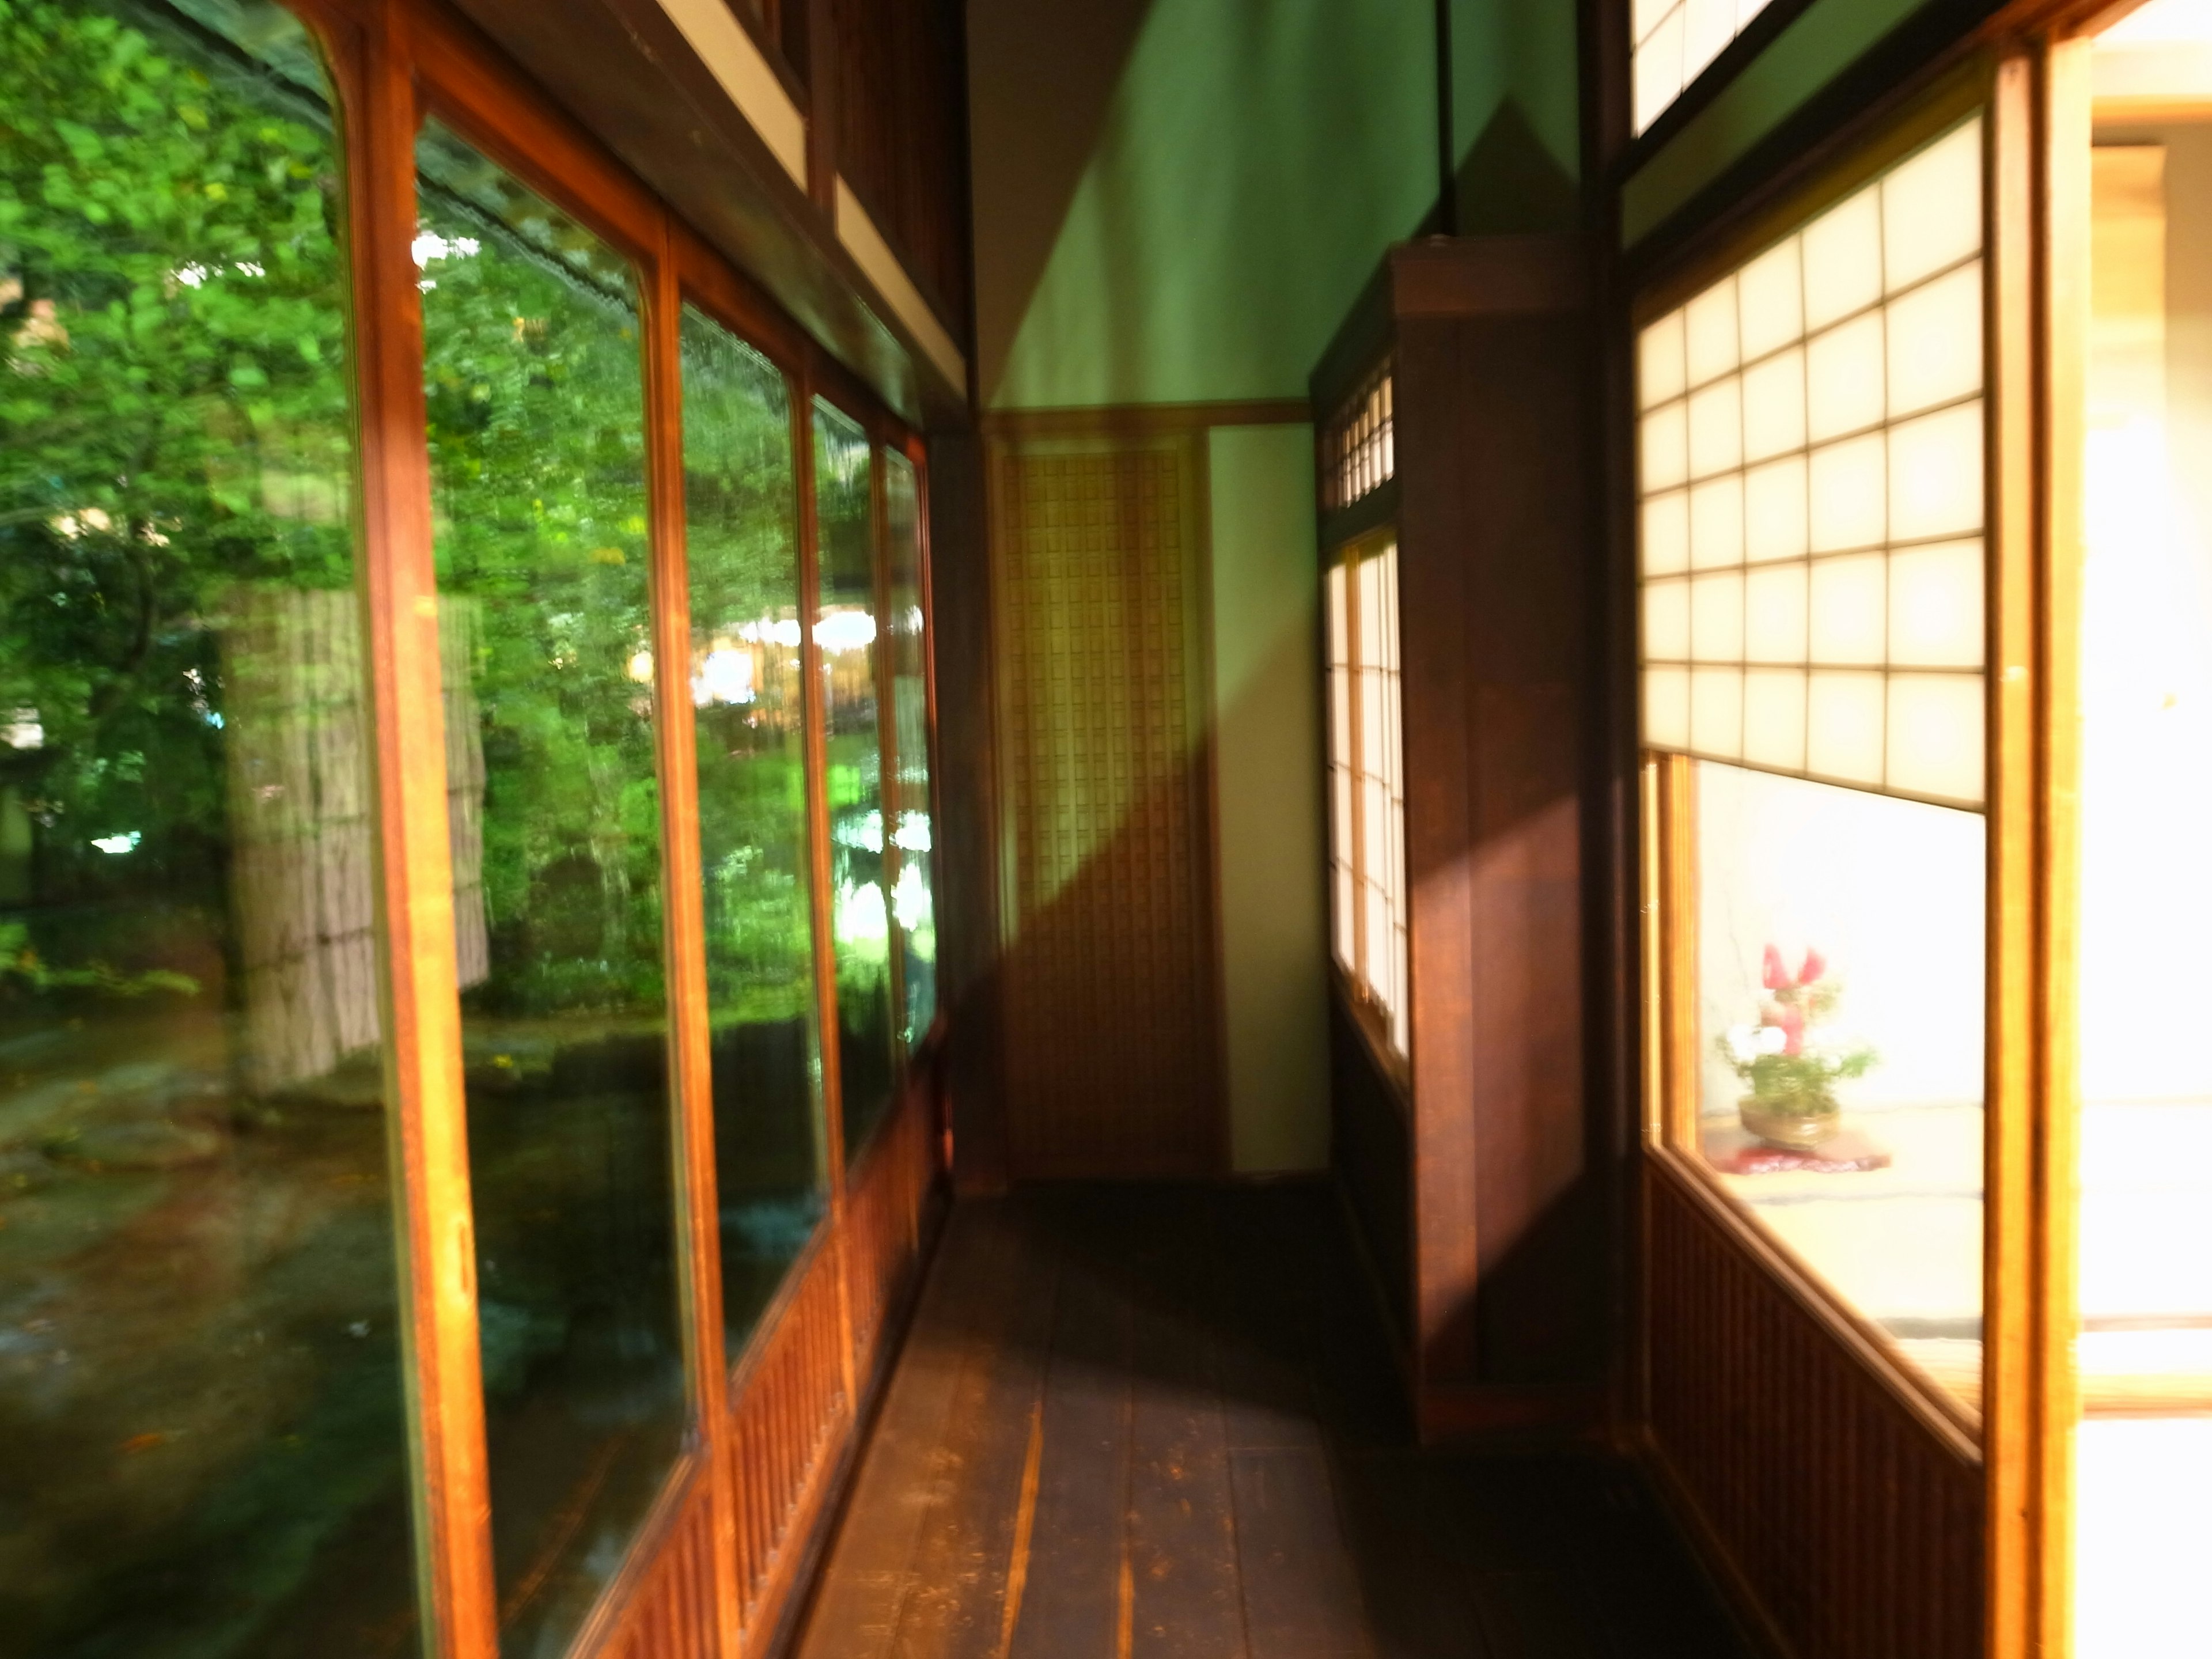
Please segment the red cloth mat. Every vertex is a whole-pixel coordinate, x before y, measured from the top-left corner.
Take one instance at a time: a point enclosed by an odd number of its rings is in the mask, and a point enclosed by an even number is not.
[[[1892,1154],[1856,1130],[1844,1130],[1818,1146],[1806,1151],[1783,1148],[1757,1141],[1738,1128],[1712,1131],[1705,1137],[1704,1150],[1708,1164],[1720,1174],[1742,1176],[1801,1172],[1830,1174],[1864,1172],[1889,1167]]]

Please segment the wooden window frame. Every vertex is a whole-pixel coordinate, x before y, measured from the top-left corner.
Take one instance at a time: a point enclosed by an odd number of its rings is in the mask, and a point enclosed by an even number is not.
[[[413,258],[416,133],[432,114],[623,252],[636,271],[646,447],[677,1220],[689,1431],[659,1494],[568,1649],[572,1655],[635,1652],[646,1625],[678,1618],[718,1653],[767,1651],[793,1610],[806,1540],[825,1516],[860,1422],[861,1355],[880,1350],[887,1271],[909,1269],[919,1250],[922,1195],[936,1183],[943,1152],[915,1073],[942,1042],[942,1016],[913,1054],[894,1048],[895,1107],[849,1171],[843,1154],[835,1042],[825,1042],[820,1110],[830,1149],[827,1211],[736,1361],[724,1356],[684,525],[680,314],[688,301],[778,367],[790,392],[799,520],[815,970],[823,1030],[836,1031],[836,971],[830,934],[811,411],[817,394],[857,420],[876,450],[896,449],[914,465],[920,522],[926,740],[935,757],[937,709],[927,446],[762,292],[440,0],[282,0],[317,39],[329,71],[341,154],[360,495],[358,571],[372,696],[380,967],[390,1014],[386,1044],[417,1578],[425,1653],[441,1659],[495,1659],[499,1652],[453,909],[421,310]],[[829,1366],[830,1413],[810,1432],[785,1399],[797,1377]],[[848,1188],[866,1182],[871,1210],[891,1212],[890,1237],[855,1237],[848,1224]],[[872,564],[880,615],[889,566],[878,464],[872,521]],[[755,1468],[781,1475],[774,1502],[744,1488]],[[884,766],[895,776],[896,733],[885,723]]]
[[[1359,563],[1400,543],[1396,526],[1394,521],[1334,544],[1323,562],[1324,696],[1332,664],[1328,659],[1326,583],[1331,571],[1344,568],[1348,664],[1348,722],[1351,752],[1341,759],[1352,779],[1353,802],[1348,827],[1352,843],[1344,859],[1352,875],[1352,935],[1355,963],[1348,969],[1337,957],[1333,945],[1334,886],[1331,882],[1332,928],[1330,968],[1344,1006],[1384,1075],[1407,1094],[1412,1087],[1410,1023],[1412,972],[1410,892],[1401,893],[1407,906],[1400,921],[1409,939],[1401,994],[1407,1001],[1409,1042],[1401,1048],[1392,1034],[1392,1015],[1372,988],[1367,970],[1367,848],[1360,799],[1363,750],[1361,680],[1364,670],[1358,653],[1358,606],[1354,574]],[[1404,758],[1401,688],[1400,777],[1401,827]],[[1325,744],[1333,747],[1333,711],[1324,710]],[[1333,808],[1329,825],[1329,849],[1334,862]],[[1359,398],[1364,402],[1372,379],[1362,380]],[[1337,761],[1334,754],[1324,757],[1332,766]]]
[[[2077,7],[2083,18],[2055,27],[2047,9],[2022,4],[1926,79],[1905,87],[1765,207],[1696,240],[1630,305],[1628,338],[1652,320],[1975,109],[1984,120],[1986,789],[1983,1391],[1978,1420],[1908,1368],[1886,1338],[1753,1218],[1694,1152],[1696,1102],[1694,801],[1687,757],[1638,748],[1643,1156],[1826,1330],[1840,1349],[1942,1443],[1979,1469],[1984,1509],[1987,1652],[2068,1651],[2075,1139],[2073,982],[2077,766],[2073,722],[2079,592],[2080,392],[2087,299],[2088,87],[2086,51],[2067,33],[2109,5]],[[1640,155],[1678,126],[1671,108],[1632,148]]]

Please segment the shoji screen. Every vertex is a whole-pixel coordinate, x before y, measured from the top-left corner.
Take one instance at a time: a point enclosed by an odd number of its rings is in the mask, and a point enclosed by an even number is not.
[[[1962,124],[1641,331],[1638,348],[1643,733],[1646,746],[1949,805],[1978,806],[1984,796],[1981,121]]]
[[[1633,86],[1633,130],[1639,134],[1650,127],[1695,79],[1765,7],[1769,0],[1636,0],[1632,14],[1632,70]]]

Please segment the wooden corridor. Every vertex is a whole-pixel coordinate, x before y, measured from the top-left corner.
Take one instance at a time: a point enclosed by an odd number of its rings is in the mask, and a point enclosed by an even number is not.
[[[1336,1655],[1468,1659],[1738,1659],[1747,1652],[1629,1468],[1600,1455],[1421,1455],[1411,1449],[1382,1337],[1326,1188],[1047,1188],[957,1205],[793,1650],[804,1659],[1335,1659]]]

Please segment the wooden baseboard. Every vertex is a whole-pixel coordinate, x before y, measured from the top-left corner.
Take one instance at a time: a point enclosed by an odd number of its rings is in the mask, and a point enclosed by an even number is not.
[[[1498,1440],[1579,1441],[1604,1443],[1609,1432],[1606,1392],[1601,1386],[1537,1386],[1424,1382],[1417,1386],[1415,1402],[1419,1435],[1424,1446]]]
[[[1626,1450],[1650,1482],[1668,1518],[1689,1541],[1695,1559],[1747,1644],[1763,1659],[1793,1659],[1791,1648],[1668,1458],[1646,1428],[1638,1428],[1625,1437]]]

